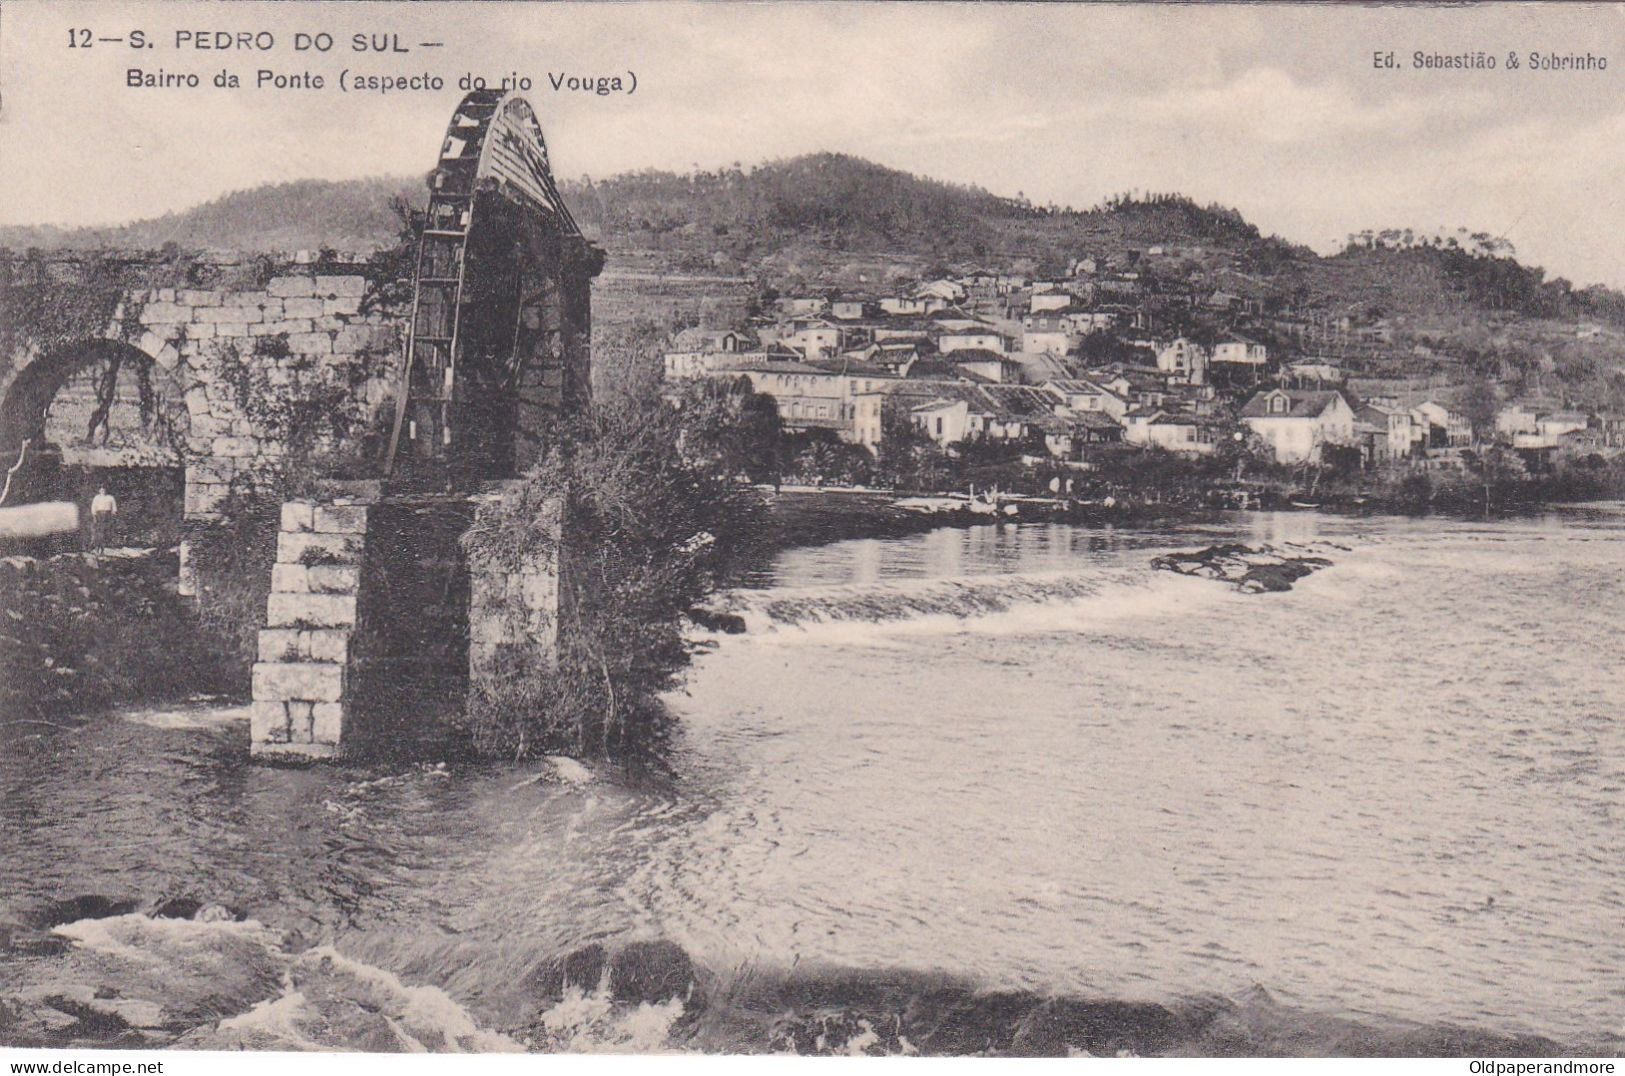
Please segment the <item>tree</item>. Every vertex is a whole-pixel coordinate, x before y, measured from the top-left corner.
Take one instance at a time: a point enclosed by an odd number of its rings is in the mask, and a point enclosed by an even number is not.
[[[697,465],[713,468],[726,477],[745,475],[751,482],[780,482],[782,473],[784,433],[776,402],[771,395],[756,393],[747,377],[732,379],[705,378],[687,382],[676,400],[681,450],[687,459]]]
[[[878,450],[875,468],[876,478],[897,488],[937,489],[946,478],[948,470],[946,454],[928,435],[912,422],[904,402],[887,399],[882,408],[882,438]]]
[[[1241,482],[1249,470],[1261,469],[1273,465],[1275,461],[1274,451],[1271,445],[1248,425],[1239,421],[1231,421],[1216,429],[1213,458],[1228,472],[1233,472],[1232,481]]]
[[[1520,458],[1497,445],[1492,445],[1480,451],[1467,450],[1462,453],[1462,461],[1467,470],[1478,478],[1483,490],[1485,517],[1491,514],[1496,491],[1502,490],[1524,474],[1524,469]]]
[[[1472,379],[1463,390],[1457,401],[1458,407],[1471,424],[1475,440],[1487,440],[1490,432],[1494,429],[1496,416],[1500,406],[1499,392],[1494,382],[1481,374]]]

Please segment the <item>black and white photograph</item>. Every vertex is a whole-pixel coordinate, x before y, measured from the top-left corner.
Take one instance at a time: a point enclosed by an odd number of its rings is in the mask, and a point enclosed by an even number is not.
[[[1350,1059],[1488,1076],[1609,1073],[1625,1046],[1625,15],[1620,3],[1404,5],[1081,3],[4,0],[0,26],[0,1051],[7,1073],[167,1075],[382,1063],[338,1054],[549,1054],[527,1063],[661,1068],[724,1057],[1177,1059],[1182,1071],[1240,1058]]]

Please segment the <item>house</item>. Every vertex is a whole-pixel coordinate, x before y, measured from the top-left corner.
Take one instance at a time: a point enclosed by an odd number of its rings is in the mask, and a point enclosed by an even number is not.
[[[938,279],[922,283],[913,293],[915,298],[937,299],[947,303],[955,303],[967,298],[967,290],[961,283],[947,279]]]
[[[871,313],[871,304],[869,300],[854,297],[834,300],[830,305],[829,313],[832,318],[847,321],[861,320]]]
[[[912,423],[938,444],[944,446],[964,440],[968,436],[970,408],[967,401],[950,397],[937,397],[912,408],[909,416]]]
[[[916,343],[905,341],[901,342],[872,343],[863,347],[843,352],[837,357],[837,361],[856,361],[883,368],[895,373],[905,370],[909,365],[923,356],[920,347]]]
[[[1105,415],[1096,413],[1086,413],[1077,415],[1037,416],[1033,421],[1032,426],[1043,435],[1046,448],[1053,457],[1064,459],[1079,459],[1088,445],[1113,444],[1121,442],[1124,432],[1120,425]]]
[[[1046,319],[1032,318],[1031,322],[1040,323],[1053,320],[1058,325],[1054,328],[1033,328],[1024,326],[1021,338],[1022,352],[1029,354],[1047,354],[1064,356],[1072,350],[1075,335],[1058,319]]]
[[[861,395],[874,392],[897,379],[897,375],[884,367],[852,360],[806,361],[791,353],[776,352],[760,358],[750,355],[740,356],[735,363],[718,368],[710,376],[747,378],[756,392],[771,396],[774,400],[785,428],[794,431],[825,429],[834,431],[844,440],[854,440],[854,400]]]
[[[1131,407],[1148,409],[1164,407],[1174,394],[1170,390],[1167,378],[1154,368],[1140,367],[1114,363],[1097,376],[1105,377],[1104,385],[1129,403]]]
[[[930,384],[930,397],[914,403],[909,411],[910,421],[943,447],[974,439],[1008,443],[1027,441],[1043,433],[1043,425],[1054,418],[1054,400],[1040,389],[1018,386],[939,382]]]
[[[672,349],[663,355],[665,380],[673,381],[704,376],[735,359],[749,349],[752,342],[749,336],[734,330],[712,330],[690,328],[678,332],[672,339]]]
[[[778,299],[778,308],[781,313],[788,316],[800,316],[818,314],[827,308],[828,302],[827,298],[816,296],[795,296]]]
[[[1356,410],[1356,428],[1367,463],[1405,459],[1412,456],[1418,446],[1421,436],[1410,412],[1404,409],[1384,407],[1369,403]]]
[[[1514,402],[1500,407],[1495,417],[1495,427],[1498,434],[1509,439],[1521,434],[1536,434],[1538,427],[1538,412],[1531,406],[1525,403]]]
[[[1205,384],[1209,357],[1207,350],[1197,343],[1182,336],[1155,346],[1156,364],[1159,371],[1190,384]]]
[[[946,329],[936,336],[936,344],[939,352],[945,355],[957,350],[968,349],[982,349],[992,351],[1002,355],[1007,353],[1006,340],[1002,334],[987,328],[976,329]]]
[[[1216,424],[1191,414],[1172,414],[1158,410],[1139,425],[1144,444],[1187,455],[1211,455],[1215,450],[1218,438]]]
[[[1424,445],[1429,448],[1453,447],[1470,444],[1474,438],[1469,420],[1435,400],[1429,400],[1411,409],[1412,417],[1424,432]]]
[[[937,298],[904,296],[888,296],[879,300],[879,305],[882,311],[888,314],[909,316],[922,315],[946,305],[946,301]]]
[[[1214,364],[1234,364],[1261,367],[1267,363],[1268,352],[1265,345],[1248,337],[1232,332],[1214,345],[1211,359]]]
[[[1019,383],[1022,376],[1021,364],[998,352],[977,348],[964,348],[945,354],[944,359],[960,371],[969,371],[994,383]]]
[[[1287,364],[1285,374],[1300,383],[1312,381],[1318,387],[1324,383],[1341,384],[1345,381],[1345,373],[1342,368],[1335,360],[1319,359],[1308,359]]]
[[[831,357],[843,349],[845,339],[843,327],[824,317],[799,317],[793,320],[787,331],[780,332],[779,344],[796,351],[809,360]]]
[[[1063,291],[1035,292],[1030,296],[1029,307],[1030,312],[1037,313],[1045,311],[1066,309],[1071,305],[1073,298],[1069,293]]]
[[[990,322],[980,317],[972,315],[957,306],[950,306],[931,312],[924,321],[930,329],[937,331],[995,331]]]
[[[1105,310],[1071,310],[1064,313],[1062,320],[1073,333],[1084,335],[1109,330],[1117,323],[1119,315],[1115,311]]]
[[[1356,446],[1355,413],[1340,390],[1315,391],[1275,388],[1256,393],[1244,406],[1241,413],[1243,422],[1271,446],[1277,460],[1283,462],[1318,460],[1325,445]]]
[[[1557,438],[1567,434],[1586,430],[1590,425],[1588,415],[1582,412],[1572,411],[1557,411],[1540,415],[1536,425],[1536,432],[1543,437]]]
[[[1055,379],[1044,383],[1041,387],[1056,397],[1061,407],[1072,413],[1093,414],[1102,414],[1115,420],[1122,419],[1130,408],[1128,401],[1123,397],[1109,388],[1087,379]]]

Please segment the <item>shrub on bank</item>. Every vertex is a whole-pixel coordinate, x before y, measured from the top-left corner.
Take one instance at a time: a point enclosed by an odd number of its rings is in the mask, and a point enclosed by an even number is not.
[[[140,557],[95,559],[73,554],[44,560],[18,557],[0,560],[0,712],[6,721],[30,722],[86,712],[108,705],[181,694],[197,689],[198,625],[185,600],[173,593],[175,558],[173,552]]]
[[[725,467],[709,458],[684,456],[682,413],[670,408],[595,415],[561,437],[515,491],[482,509],[463,541],[470,555],[508,570],[564,556],[556,659],[520,642],[506,643],[489,673],[471,686],[466,714],[467,730],[476,751],[493,756],[524,757],[555,752],[579,756],[635,758],[659,749],[668,721],[657,695],[678,685],[693,650],[683,631],[686,615],[713,591],[754,510],[755,498]],[[563,505],[562,528],[567,540],[560,549],[558,505]]]
[[[280,483],[238,483],[217,509],[217,518],[188,523],[190,562],[196,584],[197,619],[211,646],[199,670],[199,679],[208,683],[211,689],[246,696],[257,651],[258,631],[263,625],[275,556],[283,490]]]

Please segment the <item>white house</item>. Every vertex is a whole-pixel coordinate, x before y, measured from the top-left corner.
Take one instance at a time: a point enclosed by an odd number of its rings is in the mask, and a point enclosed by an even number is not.
[[[1538,414],[1530,405],[1519,403],[1510,403],[1499,409],[1494,420],[1497,432],[1508,438],[1521,434],[1535,434],[1538,428]]]
[[[945,355],[957,350],[976,349],[983,349],[1003,355],[1007,353],[1006,341],[1002,334],[988,329],[950,329],[939,334],[936,341],[939,352]]]
[[[962,348],[949,353],[946,359],[960,370],[965,370],[996,383],[1020,383],[1022,372],[1022,365],[1002,354],[991,350],[972,348]]]
[[[1266,364],[1268,355],[1266,346],[1247,337],[1236,334],[1231,334],[1214,345],[1211,361],[1216,364],[1222,363],[1255,366],[1262,366]]]
[[[1470,420],[1435,400],[1429,400],[1411,409],[1412,418],[1424,432],[1427,447],[1461,446],[1471,443],[1473,435]]]
[[[782,297],[778,302],[778,308],[783,314],[792,316],[816,314],[826,309],[829,301],[824,297],[812,296]]]
[[[922,283],[914,292],[915,298],[933,298],[952,303],[965,299],[968,293],[963,285],[955,281],[947,279],[938,279]]]
[[[1208,353],[1201,345],[1185,337],[1178,337],[1170,341],[1156,345],[1156,361],[1158,370],[1191,384],[1203,384],[1206,380]]]
[[[947,304],[944,300],[936,298],[904,296],[888,296],[880,299],[879,306],[883,312],[893,315],[922,315]]]
[[[1277,459],[1282,462],[1300,462],[1318,458],[1325,445],[1356,445],[1355,414],[1342,392],[1276,389],[1259,392],[1247,402],[1241,413],[1243,421],[1271,446]]]
[[[1141,425],[1144,444],[1187,455],[1211,455],[1217,446],[1214,425],[1190,414],[1171,414],[1159,411]]]
[[[1105,414],[1120,421],[1129,410],[1128,401],[1121,395],[1108,388],[1088,379],[1056,379],[1044,383],[1041,387],[1056,397],[1062,407],[1071,412]]]

